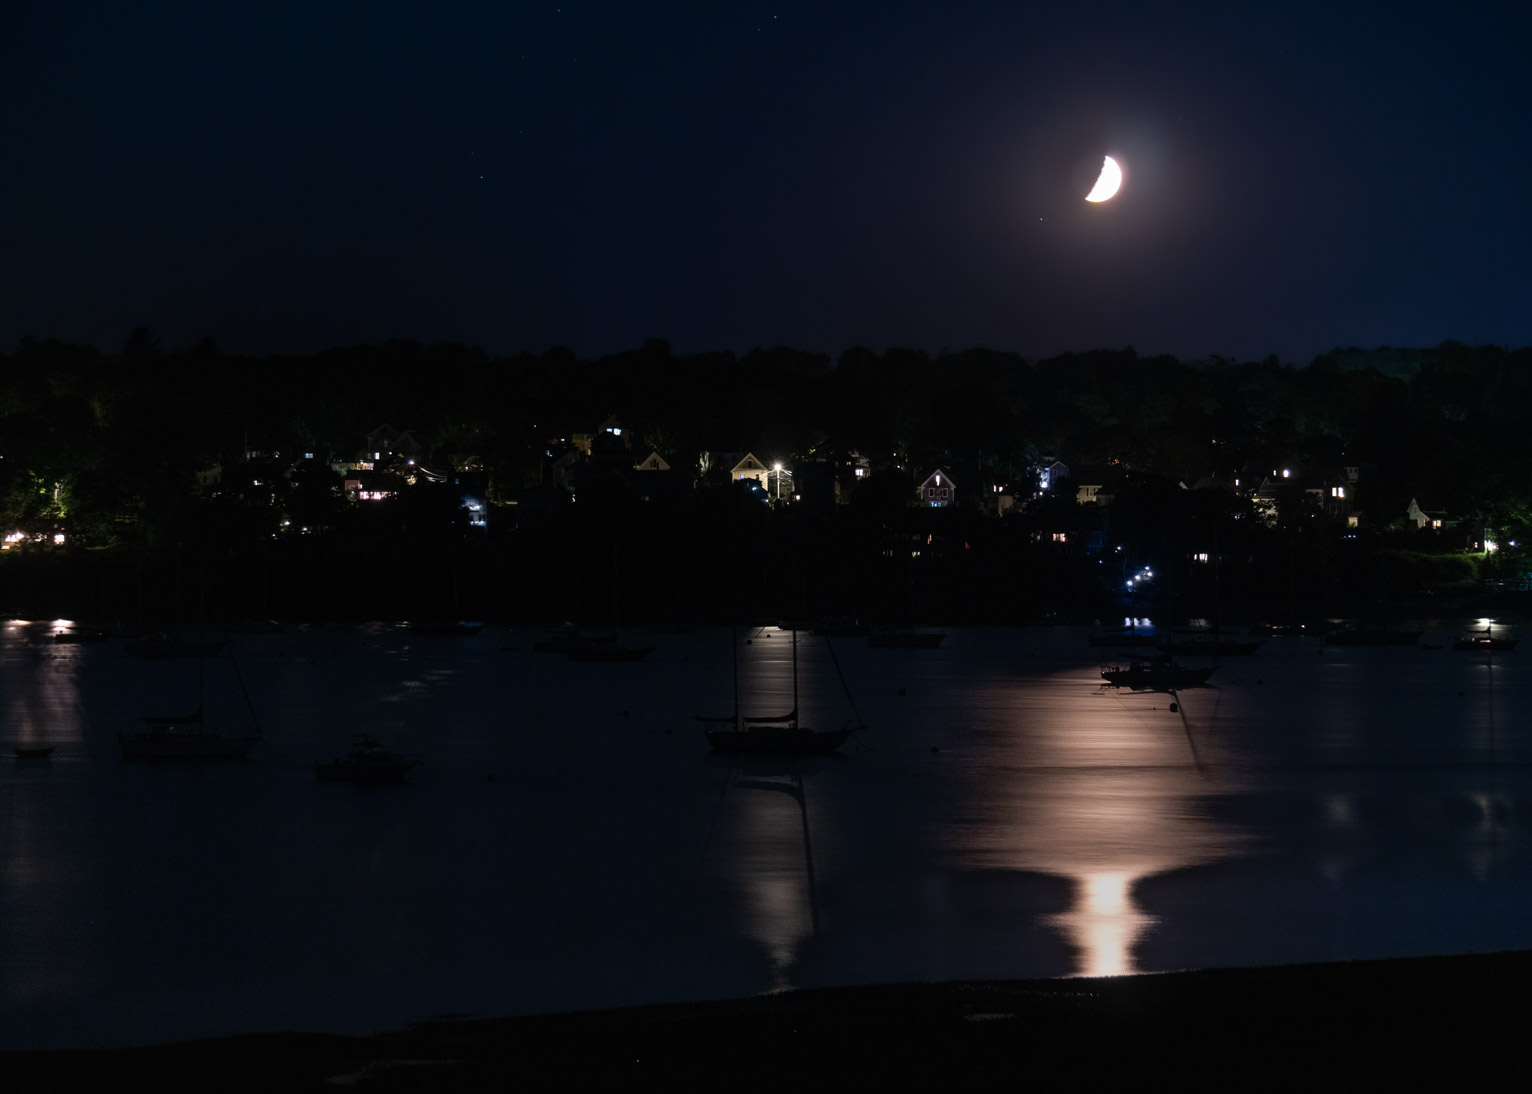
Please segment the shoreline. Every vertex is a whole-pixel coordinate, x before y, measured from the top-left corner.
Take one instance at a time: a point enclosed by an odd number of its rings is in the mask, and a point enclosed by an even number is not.
[[[801,990],[741,999],[487,1019],[444,1019],[365,1036],[272,1032],[201,1041],[105,1049],[0,1052],[0,1071],[14,1090],[110,1090],[151,1083],[154,1089],[446,1091],[508,1087],[608,1089],[664,1080],[759,1090],[784,1084],[811,1091],[849,1084],[876,1090],[934,1084],[961,1089],[1012,1089],[1032,1079],[1091,1080],[1107,1077],[1176,1077],[1198,1083],[1247,1086],[1296,1074],[1327,1083],[1342,1075],[1414,1074],[1422,1067],[1452,1068],[1457,1079],[1521,1060],[1522,1008],[1516,1003],[1532,971],[1532,952],[1519,952],[1147,974],[1119,978],[930,983]]]

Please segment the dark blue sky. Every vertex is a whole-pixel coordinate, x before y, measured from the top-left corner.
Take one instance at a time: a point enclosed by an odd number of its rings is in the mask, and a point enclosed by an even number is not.
[[[589,357],[668,337],[678,353],[783,344],[836,354],[852,345],[1004,349],[1032,356],[1130,344],[1141,352],[1307,360],[1336,345],[1532,342],[1527,62],[1532,16],[1515,4],[1037,5],[1010,3],[637,4],[233,0],[172,2],[12,0],[0,14],[0,347],[27,333],[118,348],[129,327],[147,323],[172,347],[210,335],[237,352],[303,351],[392,337],[472,342],[497,355],[561,344]],[[1113,202],[1087,206],[1077,186],[1107,152],[1125,164],[1127,183]]]

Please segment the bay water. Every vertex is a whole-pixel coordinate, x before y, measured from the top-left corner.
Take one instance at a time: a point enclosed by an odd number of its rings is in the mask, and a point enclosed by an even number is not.
[[[793,987],[1105,974],[1532,948],[1532,650],[1494,655],[1452,649],[1473,621],[1432,621],[1418,647],[1328,647],[1311,637],[1268,638],[1254,656],[1223,658],[1209,685],[1172,694],[1106,689],[1084,627],[956,628],[938,650],[871,649],[863,639],[798,639],[796,692],[804,724],[867,723],[839,755],[794,760],[712,755],[693,716],[742,708],[748,714],[783,714],[793,705],[793,637],[774,628],[664,635],[641,664],[587,664],[532,650],[537,629],[490,626],[474,637],[423,635],[385,624],[232,635],[226,651],[205,661],[127,657],[120,643],[50,644],[48,635],[69,623],[5,622],[0,645],[0,1048],[95,1047],[279,1029],[364,1033],[446,1014],[493,1016],[741,996]],[[160,764],[123,762],[116,737],[146,714],[190,710],[202,695],[210,728],[243,729],[253,709],[264,740],[244,763]],[[316,783],[313,762],[343,753],[355,732],[425,759],[402,788]],[[54,744],[48,759],[11,759],[14,745]]]

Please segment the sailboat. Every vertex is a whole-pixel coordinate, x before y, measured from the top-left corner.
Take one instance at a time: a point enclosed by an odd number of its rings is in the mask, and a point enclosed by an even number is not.
[[[734,713],[726,716],[694,715],[695,719],[705,724],[704,737],[714,750],[729,754],[774,755],[811,755],[832,753],[839,749],[853,733],[866,728],[859,718],[835,729],[812,728],[798,723],[797,629],[791,630],[793,697],[793,707],[785,714],[765,716],[744,716],[740,710],[738,692],[738,643],[731,628],[734,687]]]
[[[194,710],[185,714],[143,716],[143,729],[117,733],[123,758],[127,760],[180,760],[185,761],[236,760],[245,758],[261,739],[261,733],[236,663],[235,671],[251,724],[251,729],[236,734],[226,735],[208,727],[205,720],[205,660],[199,675],[199,702]]]
[[[1485,629],[1482,634],[1476,633],[1454,638],[1454,649],[1459,651],[1504,652],[1514,651],[1520,639],[1493,636],[1491,632],[1492,622],[1485,620]]]

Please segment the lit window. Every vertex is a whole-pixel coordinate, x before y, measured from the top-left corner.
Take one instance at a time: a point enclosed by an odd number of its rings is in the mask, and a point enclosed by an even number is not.
[[[1052,541],[1057,543],[1067,542],[1067,533],[1059,532],[1052,533]]]
[[[1332,487],[1332,496],[1338,498],[1345,498],[1345,491],[1344,487]]]
[[[1289,469],[1283,469],[1281,475],[1283,479],[1289,478],[1291,473]]]

